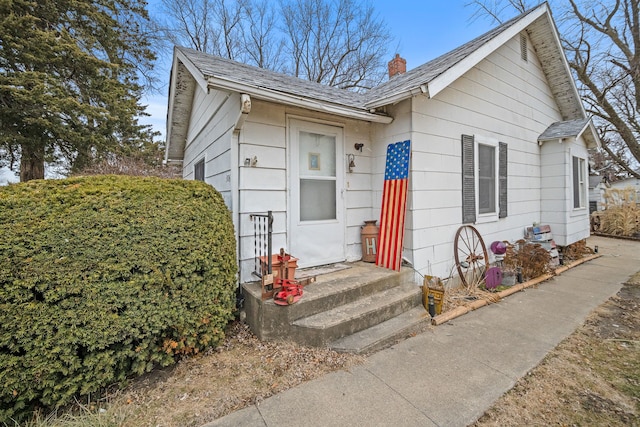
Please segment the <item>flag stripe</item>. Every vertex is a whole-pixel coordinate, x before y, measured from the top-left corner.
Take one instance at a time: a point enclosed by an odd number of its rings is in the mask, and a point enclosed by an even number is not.
[[[410,141],[398,142],[387,147],[387,153],[380,222],[380,233],[378,241],[379,246],[376,259],[376,264],[390,269],[399,270],[401,265],[407,197],[410,150]]]
[[[396,226],[396,230],[395,252],[392,261],[394,263],[392,268],[396,271],[400,269],[402,254],[404,231],[404,223],[406,206],[407,180],[405,179],[400,182],[400,189],[398,195],[398,204],[399,210],[397,213]]]

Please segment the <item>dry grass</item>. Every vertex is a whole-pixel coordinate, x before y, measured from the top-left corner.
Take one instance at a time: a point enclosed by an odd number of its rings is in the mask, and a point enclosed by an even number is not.
[[[513,389],[496,402],[475,425],[475,427],[521,425],[549,425],[568,426],[579,425],[640,426],[640,272],[619,294],[597,309],[588,319],[586,323],[548,355],[541,364],[517,382]]]
[[[34,427],[75,425],[80,426],[197,426],[263,400],[268,397],[332,371],[349,368],[364,361],[362,356],[337,353],[327,349],[309,348],[282,342],[262,342],[253,335],[245,324],[234,323],[228,331],[224,344],[208,353],[184,359],[171,368],[157,370],[148,375],[135,380],[126,389],[112,393],[104,400],[76,406],[59,415],[39,416],[29,425]]]
[[[610,189],[606,190],[604,195],[605,201],[605,210],[595,212],[591,215],[598,218],[600,224],[598,231],[607,234],[630,237],[640,233],[640,209],[638,206],[637,193],[631,188],[626,189]]]
[[[578,260],[585,257],[593,254],[594,250],[586,245],[586,238],[568,246],[562,247],[562,254],[564,258],[565,263]]]
[[[446,290],[443,301],[443,313],[465,305],[476,300],[482,300],[484,299],[490,302],[497,302],[501,299],[497,294],[477,287],[467,287],[462,286]]]

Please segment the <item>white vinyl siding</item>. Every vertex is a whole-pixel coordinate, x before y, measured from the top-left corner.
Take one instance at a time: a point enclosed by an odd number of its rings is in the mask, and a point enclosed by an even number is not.
[[[386,127],[393,127],[398,119],[409,123],[413,131],[407,137],[398,128],[388,132],[384,142],[412,139],[412,166],[406,225],[404,254],[420,273],[446,277],[450,274],[454,235],[461,223],[475,225],[485,241],[504,240],[515,241],[523,237],[523,227],[541,221],[541,156],[537,138],[552,123],[563,119],[535,51],[529,42],[527,63],[522,60],[520,38],[518,33],[507,43],[499,48],[453,83],[433,97],[416,96],[411,99],[409,107],[401,103],[389,110],[395,121]],[[496,150],[504,152],[498,165],[498,212],[496,221],[463,217],[467,204],[463,202],[463,197],[473,200],[476,189],[470,186],[472,192],[468,195],[462,158],[467,154],[461,149],[461,135],[483,135],[500,142]],[[412,109],[408,120],[401,114],[408,108]],[[380,200],[374,197],[374,206]]]
[[[196,163],[204,158],[205,162],[202,167],[204,172],[203,180],[214,187],[222,196],[227,206],[232,209],[232,162],[231,147],[233,138],[233,130],[240,111],[240,96],[223,91],[212,90],[207,92],[196,86],[193,98],[192,114],[188,125],[183,164],[183,179],[195,179]]]
[[[587,165],[588,151],[582,138],[568,139],[561,143],[553,142],[545,142],[541,148],[542,168],[541,215],[540,222],[551,226],[554,239],[558,245],[565,246],[589,236],[589,212],[587,200]]]

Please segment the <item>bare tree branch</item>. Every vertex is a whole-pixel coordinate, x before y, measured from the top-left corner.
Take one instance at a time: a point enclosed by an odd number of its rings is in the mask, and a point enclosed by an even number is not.
[[[640,109],[640,31],[639,0],[571,0],[567,3],[555,0],[550,2],[561,11],[559,22],[562,42],[571,68],[576,78],[586,111],[593,116],[601,134],[605,154],[627,174],[637,176],[640,159],[640,119],[638,113]],[[468,4],[476,9],[474,16],[494,20],[503,20],[504,12],[519,13],[528,8],[525,0],[475,0]]]
[[[296,76],[321,83],[348,89],[359,90],[368,89],[379,83],[385,75],[385,57],[391,37],[385,23],[376,16],[372,6],[368,6],[356,0],[291,0],[283,2],[282,10],[291,60],[288,71]]]
[[[386,63],[387,47],[392,39],[384,21],[375,14],[374,9],[363,0],[283,0],[278,3],[268,0],[163,0],[166,14],[172,19],[164,25],[165,37],[175,44],[183,45],[205,52],[281,72],[324,84],[355,90],[365,90],[379,83],[386,73]]]

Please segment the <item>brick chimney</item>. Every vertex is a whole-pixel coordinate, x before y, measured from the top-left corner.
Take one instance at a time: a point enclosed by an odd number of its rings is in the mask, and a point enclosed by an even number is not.
[[[390,79],[396,75],[406,73],[406,60],[398,54],[396,54],[394,58],[388,63],[388,70]]]

